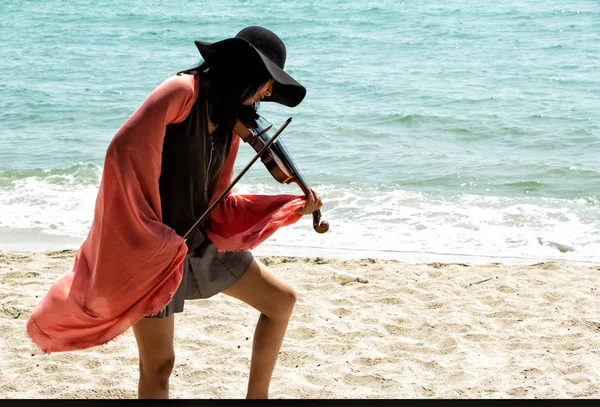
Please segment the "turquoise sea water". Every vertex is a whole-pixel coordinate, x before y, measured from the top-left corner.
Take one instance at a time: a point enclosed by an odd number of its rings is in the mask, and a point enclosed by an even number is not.
[[[295,255],[396,258],[408,261],[482,261],[529,262],[554,259],[600,263],[600,4],[596,1],[506,1],[493,4],[467,1],[223,1],[217,2],[128,0],[64,1],[2,0],[0,10],[0,249],[37,250],[77,247],[87,235],[107,144],[120,126],[156,86],[171,75],[200,61],[193,40],[215,41],[232,36],[247,25],[262,25],[273,30],[285,41],[288,51],[286,70],[309,89],[304,102],[294,109],[263,102],[259,112],[277,126],[291,115],[294,120],[281,137],[307,180],[326,202],[321,212],[332,228],[322,236],[312,231],[310,217],[279,231],[256,252]],[[296,192],[299,188],[277,184],[258,162],[235,190],[240,193]],[[237,168],[241,169],[254,153],[242,144]]]

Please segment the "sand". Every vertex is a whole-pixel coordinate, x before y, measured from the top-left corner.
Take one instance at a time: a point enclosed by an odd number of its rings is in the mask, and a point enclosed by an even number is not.
[[[271,383],[271,398],[600,398],[600,267],[575,266],[552,262],[528,265],[414,264],[378,259],[351,260],[262,256],[262,260],[297,289],[298,300]],[[75,251],[48,252],[0,252],[0,354],[3,362],[0,377],[0,398],[136,398],[138,370],[137,350],[131,329],[106,345],[82,351],[44,355],[27,337],[24,326],[33,308],[57,276],[71,268]],[[221,294],[209,299],[187,302],[185,313],[176,315],[176,365],[171,381],[171,398],[243,398],[245,394],[253,331],[258,315],[254,308]]]

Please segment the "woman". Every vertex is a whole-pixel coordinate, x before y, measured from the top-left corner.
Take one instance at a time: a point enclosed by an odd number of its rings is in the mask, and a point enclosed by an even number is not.
[[[239,139],[234,127],[255,123],[257,103],[263,100],[294,107],[305,97],[305,88],[283,71],[286,55],[285,45],[273,32],[261,27],[247,27],[234,37],[215,43],[195,42],[205,62],[167,80],[157,88],[119,130],[109,145],[90,234],[77,254],[73,271],[58,279],[33,312],[27,326],[28,335],[46,352],[82,349],[106,343],[132,325],[139,351],[138,398],[168,398],[170,376],[174,366],[174,314],[182,312],[185,299],[207,298],[221,292],[247,303],[261,312],[255,331],[246,398],[267,398],[270,380],[296,299],[295,291],[253,256],[249,250],[262,242],[279,227],[296,222],[302,215],[310,214],[322,206],[321,198],[312,190],[307,198],[289,195],[244,197],[230,195],[214,210],[214,214],[184,242],[181,238],[231,180]]]
[[[296,298],[293,288],[271,273],[265,265],[253,257],[249,251],[219,252],[201,236],[205,243],[194,250],[186,258],[184,269],[188,270],[175,296],[166,308],[157,315],[142,320],[134,325],[133,330],[138,344],[140,361],[139,398],[167,397],[169,377],[174,366],[175,355],[173,347],[174,313],[183,311],[183,298],[205,298],[220,292],[241,300],[261,312],[255,331],[247,394],[247,398],[267,398],[269,383]],[[176,80],[176,84],[189,90],[195,81],[199,80],[200,94],[196,100],[198,120],[206,119],[213,157],[208,164],[218,168],[231,141],[230,136],[239,118],[249,123],[257,117],[254,106],[264,98],[295,106],[302,100],[305,91],[281,70],[285,60],[285,46],[274,33],[259,27],[248,27],[231,39],[214,44],[195,42],[205,61],[199,67],[182,72],[189,77]],[[182,216],[191,197],[181,194],[189,180],[189,168],[182,168],[181,157],[191,147],[185,143],[166,152],[168,143],[178,143],[193,116],[193,112],[171,132],[167,129],[160,182],[164,222],[173,226],[180,235],[184,234],[200,214],[198,209],[192,217]],[[196,208],[204,209],[217,181],[215,175],[194,180],[200,184],[208,182],[208,194],[195,199]],[[304,206],[296,211],[300,214],[310,214],[322,206],[322,202],[312,191]],[[204,172],[203,163],[195,159],[190,165],[196,167],[190,171],[196,174]],[[208,102],[206,106],[197,104],[204,98]],[[197,185],[195,191],[203,191],[202,185]],[[279,82],[275,81],[273,74],[278,75]]]

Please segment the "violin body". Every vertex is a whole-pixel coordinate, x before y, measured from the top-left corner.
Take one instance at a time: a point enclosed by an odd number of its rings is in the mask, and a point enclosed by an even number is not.
[[[263,163],[270,173],[279,183],[286,184],[296,183],[307,197],[309,193],[309,188],[295,163],[280,139],[276,139],[271,145],[260,157]],[[261,116],[250,127],[238,122],[233,130],[247,143],[251,145],[256,152],[260,152],[263,147],[268,143],[271,138],[271,133],[274,132],[273,126]],[[313,227],[317,233],[325,233],[329,229],[329,225],[326,221],[321,221],[321,212],[318,210],[313,213]]]

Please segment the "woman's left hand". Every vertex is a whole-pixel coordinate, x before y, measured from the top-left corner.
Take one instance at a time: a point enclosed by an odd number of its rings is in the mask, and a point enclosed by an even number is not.
[[[323,204],[321,199],[313,189],[309,187],[309,193],[306,202],[304,206],[296,210],[295,212],[304,215],[311,214],[320,208]]]

